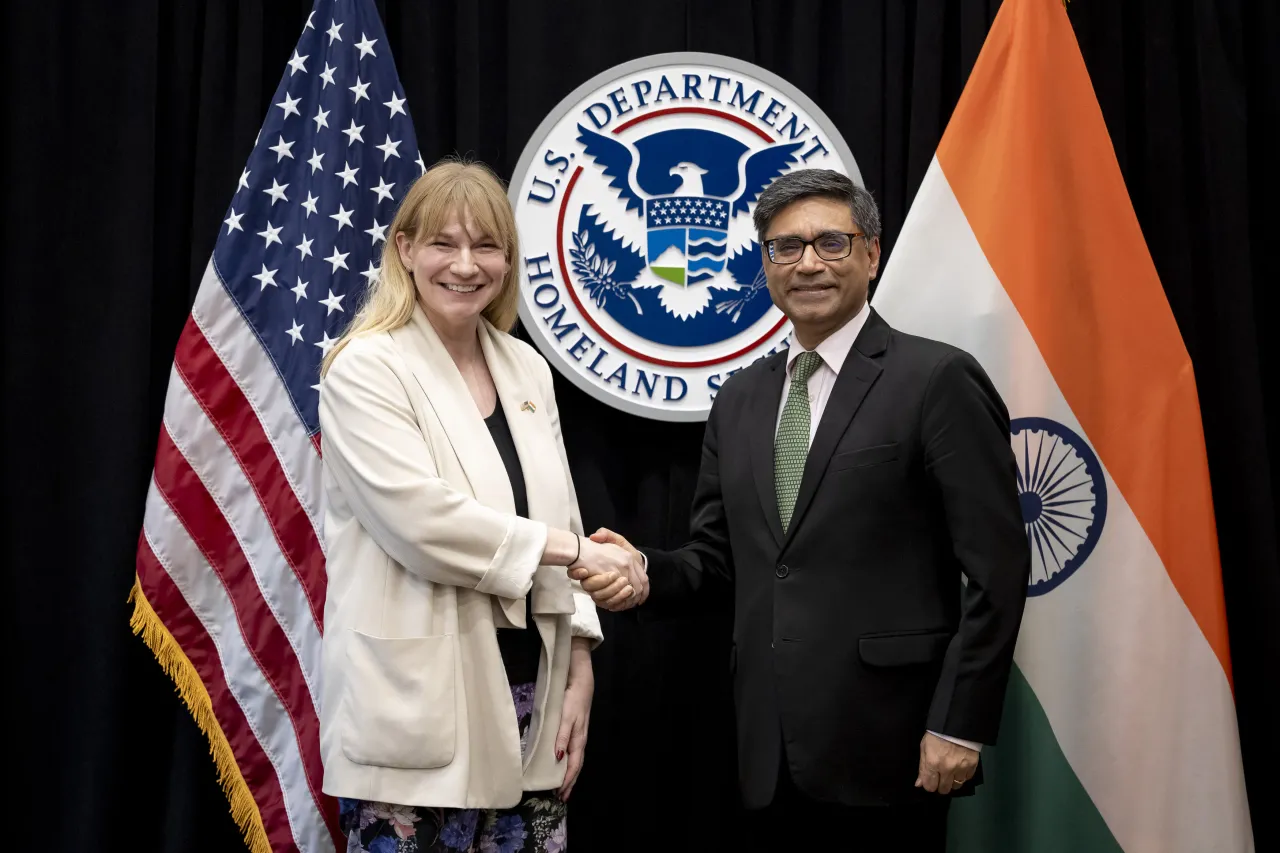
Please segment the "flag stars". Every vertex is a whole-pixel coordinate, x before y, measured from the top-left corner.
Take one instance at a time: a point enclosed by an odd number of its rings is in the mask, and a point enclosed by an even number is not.
[[[270,246],[273,242],[283,244],[278,235],[284,226],[274,227],[268,222],[265,230],[257,233],[265,239],[265,244],[264,249]]]
[[[286,91],[286,96],[284,101],[274,105],[284,110],[284,118],[288,118],[291,114],[300,116],[300,112],[297,107],[300,102],[301,98],[292,98]]]
[[[307,210],[307,219],[313,214],[318,213],[317,206],[318,198],[313,196],[310,191],[308,191],[306,200],[302,203],[302,207]]]
[[[392,141],[388,133],[384,143],[375,147],[384,153],[384,163],[392,156],[400,158],[397,148],[402,141]]]
[[[319,300],[319,303],[327,307],[326,316],[336,310],[345,313],[341,305],[341,302],[345,295],[335,295],[331,289],[328,292],[328,298]]]
[[[285,192],[289,184],[280,185],[273,177],[271,188],[263,190],[264,194],[269,195],[272,199],[272,207],[278,201],[283,200],[288,201]]]
[[[303,29],[314,29],[313,20],[315,14],[314,9],[310,14],[306,23]]]
[[[331,44],[335,41],[342,41],[340,33],[341,28],[343,25],[336,22],[336,20],[331,18],[331,25],[327,32]]]
[[[385,200],[391,200],[392,196],[390,190],[394,187],[394,183],[390,184],[385,183],[385,178],[380,176],[378,186],[370,188],[370,191],[378,195],[378,202]]]
[[[288,62],[290,69],[290,78],[299,71],[306,73],[305,61],[310,57],[306,55],[299,56],[297,50],[295,49],[292,56]]]
[[[363,142],[362,133],[364,126],[356,126],[353,118],[349,128],[341,132],[348,136],[348,145],[349,147],[357,141]]]
[[[367,90],[371,83],[362,83],[358,75],[355,85],[348,89],[354,93],[354,103],[358,103],[362,99],[368,99]]]
[[[296,280],[297,282],[295,287],[291,288],[291,292],[295,294],[295,305],[303,298],[308,298],[307,289],[309,282],[302,281],[299,275]]]
[[[340,233],[343,227],[353,227],[351,220],[354,210],[349,211],[340,203],[339,209],[337,213],[330,215],[330,218],[335,220],[338,224],[337,230]]]
[[[339,253],[335,245],[332,255],[324,260],[332,264],[331,274],[336,273],[337,268],[349,269],[345,260],[350,253]]]
[[[300,261],[308,256],[312,256],[312,251],[311,246],[314,241],[314,238],[307,238],[305,233],[301,242],[296,247],[300,253]],[[302,295],[305,296],[305,289]],[[305,283],[301,286],[305,287]]]
[[[375,245],[380,241],[386,241],[385,233],[388,225],[380,225],[375,218],[373,222],[373,227],[363,232],[371,236],[371,245]]]
[[[323,82],[322,85],[322,91],[330,84],[335,85],[337,84],[333,76],[337,69],[329,66],[326,61],[324,70],[320,76]]]
[[[322,356],[327,355],[329,352],[337,342],[337,338],[330,338],[327,331],[324,331],[322,340],[313,344],[322,350]],[[311,386],[314,388],[318,390],[318,386]]]
[[[344,188],[351,184],[356,184],[356,174],[359,170],[359,167],[354,168],[350,166],[348,161],[344,161],[344,170],[337,172],[336,175],[342,179]]]
[[[360,51],[360,55],[359,59],[363,59],[367,55],[377,56],[373,48],[374,44],[379,40],[369,40],[367,36],[362,31],[362,40],[354,45]]]
[[[378,281],[380,274],[380,269],[373,264],[372,259],[368,263],[368,268],[360,273],[366,280],[367,285],[371,286]]]
[[[294,142],[285,142],[282,136],[279,136],[277,145],[268,148],[276,153],[278,163],[286,156],[293,160],[293,155],[291,152],[291,148]]]
[[[303,339],[301,333],[304,326],[297,323],[297,320],[295,319],[291,328],[285,331],[292,338],[291,347]]]
[[[274,279],[275,274],[278,270],[269,270],[264,263],[260,273],[251,277],[260,282],[260,292],[268,286],[279,287]]]
[[[422,174],[425,174],[426,168],[425,164],[420,152],[419,153],[415,162],[420,168]]]
[[[390,114],[389,118],[393,118],[397,113],[408,116],[403,106],[406,102],[405,98],[400,98],[393,92],[391,100],[382,104],[390,109]]]
[[[317,114],[313,119],[316,124],[316,130],[317,134],[322,127],[327,128],[329,127],[327,120],[327,118],[330,112],[317,107]]]
[[[307,161],[311,168],[313,174],[322,168],[322,160],[325,155],[320,153],[313,147],[313,156]]]
[[[245,214],[243,213],[237,213],[233,206],[228,217],[224,222],[227,226],[227,233],[229,234],[235,230],[243,231],[240,221]]]
[[[237,188],[237,193],[239,188],[243,188],[248,189],[249,187],[248,179],[251,173],[249,169],[244,169],[240,177]]]

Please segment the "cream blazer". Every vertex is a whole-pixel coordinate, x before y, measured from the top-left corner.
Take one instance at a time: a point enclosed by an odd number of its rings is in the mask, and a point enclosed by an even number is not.
[[[511,429],[526,481],[530,519],[518,518],[505,466],[459,372],[419,306],[409,324],[397,330],[355,337],[336,357],[321,384],[320,395],[328,582],[322,653],[321,740],[325,793],[342,797],[433,807],[496,808],[516,806],[524,790],[555,789],[566,771],[554,752],[568,670],[571,636],[602,640],[594,604],[562,567],[539,565],[549,526],[582,533],[578,504],[568,468],[548,364],[532,348],[482,321],[481,347]],[[544,646],[526,755],[522,762],[516,716],[496,638],[497,626],[524,625],[527,594]]]

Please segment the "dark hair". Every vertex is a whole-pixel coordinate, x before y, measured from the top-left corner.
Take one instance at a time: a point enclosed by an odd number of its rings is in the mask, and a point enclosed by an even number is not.
[[[802,169],[780,176],[760,194],[753,216],[759,239],[763,241],[767,230],[772,221],[783,208],[800,199],[816,196],[830,198],[848,203],[855,224],[868,240],[880,236],[880,215],[875,200],[869,191],[853,182],[849,177],[836,171],[824,169]]]

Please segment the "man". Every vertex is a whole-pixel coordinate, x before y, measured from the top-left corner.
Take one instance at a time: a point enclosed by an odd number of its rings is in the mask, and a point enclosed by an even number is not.
[[[708,419],[688,545],[670,552],[647,549],[633,561],[631,607],[650,596],[654,604],[686,599],[709,581],[734,584],[735,616],[732,657],[742,797],[755,822],[748,835],[764,849],[795,849],[794,840],[811,829],[829,839],[803,849],[944,850],[948,798],[976,786],[980,745],[994,743],[1026,593],[1030,556],[1020,510],[1006,406],[975,359],[954,347],[895,331],[868,306],[868,289],[880,259],[878,210],[869,192],[833,170],[801,170],[781,177],[762,193],[754,213],[770,295],[794,326],[794,346],[750,366],[724,383]],[[616,585],[578,569],[570,573],[604,604]],[[622,536],[601,530],[592,538],[630,546]]]

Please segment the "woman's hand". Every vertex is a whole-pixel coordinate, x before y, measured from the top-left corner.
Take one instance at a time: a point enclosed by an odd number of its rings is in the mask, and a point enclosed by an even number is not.
[[[596,580],[591,595],[598,604],[607,605],[612,609],[622,609],[622,605],[636,594],[630,576],[631,559],[627,551],[613,543],[604,543],[564,530],[552,528],[548,530],[547,543],[540,562],[545,565],[560,565],[577,569],[581,576],[593,576]],[[579,576],[570,570],[570,576],[577,580]]]
[[[594,679],[591,661],[589,639],[575,636],[572,641],[568,679],[565,691],[560,726],[555,745],[557,761],[568,759],[564,781],[556,795],[563,801],[567,801],[583,765],[594,689]]]
[[[569,566],[571,578],[593,577],[596,584],[591,591],[592,597],[599,606],[609,610],[625,609],[625,605],[635,597],[636,591],[632,582],[633,561],[631,556],[624,548],[612,543],[600,543],[584,537],[580,557]]]

